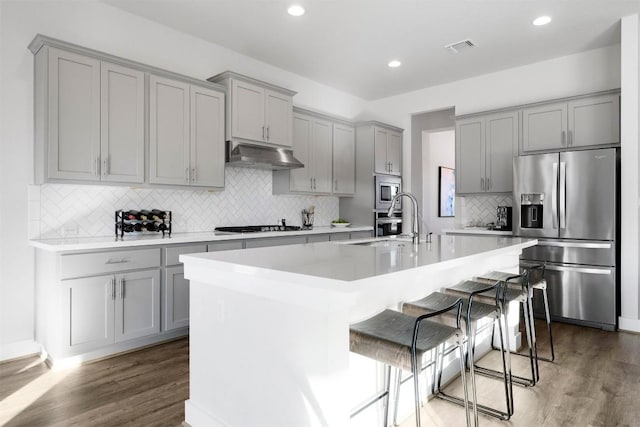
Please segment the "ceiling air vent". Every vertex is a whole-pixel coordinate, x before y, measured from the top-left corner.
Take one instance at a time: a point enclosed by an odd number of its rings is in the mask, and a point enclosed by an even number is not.
[[[450,53],[455,54],[459,53],[460,51],[465,50],[476,47],[476,44],[470,39],[467,39],[447,45],[444,48],[448,50]]]

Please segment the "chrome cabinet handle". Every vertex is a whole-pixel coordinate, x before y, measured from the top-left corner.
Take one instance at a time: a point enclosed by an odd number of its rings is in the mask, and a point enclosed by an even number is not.
[[[130,262],[130,260],[125,258],[123,258],[119,260],[114,260],[110,259],[105,262],[106,265],[117,264],[121,264]]]
[[[313,178],[313,189],[317,189],[316,184],[316,180],[317,179]]]
[[[185,176],[184,174],[185,182],[188,183],[189,181],[189,169],[187,166],[185,169]]]
[[[561,145],[564,146],[566,145],[566,133],[563,129],[561,136]]]
[[[481,186],[481,190],[482,190],[486,189],[484,187],[484,178],[481,177],[480,180]]]
[[[102,164],[102,175],[105,176],[108,174],[107,169],[107,158],[104,158]]]
[[[266,137],[267,141],[268,141],[270,137],[269,134],[270,128],[268,125],[266,128]]]
[[[110,279],[111,291],[111,296],[112,300],[115,300],[116,298],[115,279],[112,279],[114,278]]]
[[[491,185],[490,178],[486,178],[486,181],[487,191],[491,189]]]
[[[262,139],[264,140],[266,139],[265,134],[265,127],[263,124],[262,129]]]
[[[197,181],[197,171],[195,167],[191,169],[192,173],[192,179],[194,182]]]
[[[99,176],[100,156],[97,156],[94,161],[94,163],[93,167],[94,167],[93,171],[94,175]]]
[[[119,297],[120,299],[124,299],[125,297],[125,282],[124,278],[120,278],[119,281]]]
[[[313,178],[310,178],[310,189],[313,189]]]
[[[573,144],[573,134],[571,130],[569,130],[568,133],[568,146],[572,146]]]

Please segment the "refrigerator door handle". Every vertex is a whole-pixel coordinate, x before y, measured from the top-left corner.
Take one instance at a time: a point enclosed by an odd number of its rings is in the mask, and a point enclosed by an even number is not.
[[[612,273],[611,269],[595,268],[575,267],[565,266],[561,266],[551,265],[547,264],[545,268],[548,270],[564,272],[571,272],[587,274],[606,275],[611,275]]]
[[[562,229],[566,228],[566,162],[560,162],[560,172],[559,193],[560,227]]]
[[[612,249],[612,243],[593,243],[571,242],[567,242],[545,241],[538,241],[538,246],[559,247],[573,248],[596,249]]]
[[[558,163],[554,161],[553,166],[553,174],[554,184],[552,188],[551,202],[552,208],[553,228],[556,229],[558,228],[558,222],[557,199],[557,191],[558,183],[557,185],[558,169]]]

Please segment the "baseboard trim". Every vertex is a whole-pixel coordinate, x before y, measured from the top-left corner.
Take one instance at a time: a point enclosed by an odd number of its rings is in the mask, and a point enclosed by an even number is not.
[[[4,344],[0,345],[0,362],[5,362],[13,360],[40,354],[40,346],[33,340],[25,340],[16,342]]]
[[[640,319],[632,319],[621,317],[619,317],[619,330],[625,331],[629,332],[640,333]]]

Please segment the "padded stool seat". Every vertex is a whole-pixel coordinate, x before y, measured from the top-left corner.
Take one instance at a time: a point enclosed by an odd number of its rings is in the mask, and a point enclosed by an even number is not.
[[[383,427],[387,427],[390,383],[390,371],[389,366],[412,372],[414,378],[415,408],[416,425],[420,427],[420,403],[418,377],[421,368],[420,363],[425,352],[432,350],[445,343],[450,342],[459,348],[460,354],[460,365],[465,397],[465,413],[468,427],[470,424],[469,409],[465,376],[464,355],[462,348],[464,337],[459,325],[459,321],[455,327],[427,320],[432,315],[426,315],[414,317],[392,310],[387,309],[366,320],[350,325],[350,351],[385,364],[385,390],[352,414],[353,416],[377,400],[385,398]],[[460,313],[461,301],[458,297],[449,305],[433,316],[456,308],[456,315],[459,320]]]
[[[534,265],[536,266],[526,267],[531,270],[541,270],[541,274],[540,277],[533,278],[531,273],[529,275],[530,283],[529,285],[532,290],[538,290],[542,292],[545,312],[545,318],[546,322],[550,348],[550,357],[542,357],[538,356],[538,359],[550,362],[555,361],[555,353],[554,349],[550,314],[547,287],[547,282],[544,276],[544,265]],[[498,271],[491,271],[475,279],[482,282],[487,282],[504,281],[514,274]],[[509,282],[521,284],[521,280],[511,281]],[[520,353],[515,353],[521,355],[528,356]]]
[[[465,322],[465,328],[468,341],[468,360],[472,381],[472,399],[476,401],[475,373],[476,367],[474,362],[475,354],[475,338],[478,332],[477,322],[482,319],[490,317],[494,320],[491,325],[496,321],[500,322],[502,312],[500,307],[496,302],[496,297],[501,286],[497,282],[490,285],[466,280],[458,285],[470,292],[460,294],[465,297],[462,301],[461,320]],[[402,303],[402,312],[417,316],[439,311],[443,307],[450,305],[459,296],[441,292],[434,292],[419,300]],[[478,424],[477,411],[504,420],[508,420],[513,413],[511,379],[510,365],[507,361],[508,354],[501,350],[503,371],[502,378],[504,385],[506,411],[479,404],[474,407],[474,422]],[[462,404],[462,399],[444,393],[440,388],[440,378],[438,378],[436,396],[453,403]],[[454,320],[449,311],[433,318],[448,324]],[[479,302],[476,298],[490,300],[490,304]],[[492,298],[485,297],[493,294]]]

